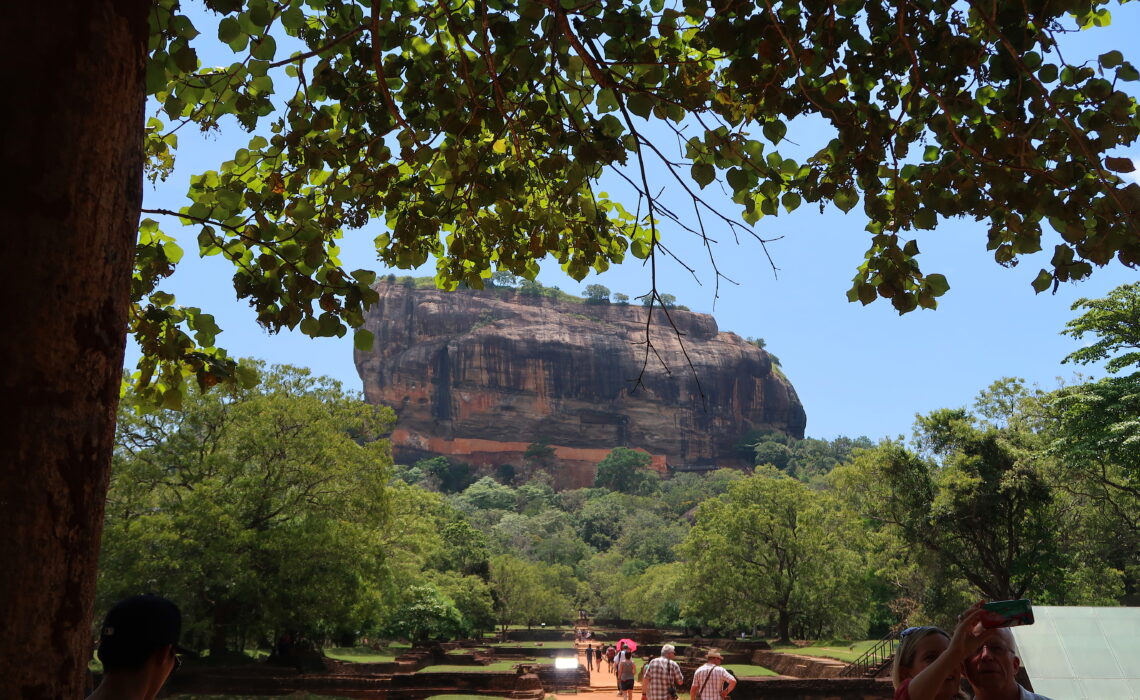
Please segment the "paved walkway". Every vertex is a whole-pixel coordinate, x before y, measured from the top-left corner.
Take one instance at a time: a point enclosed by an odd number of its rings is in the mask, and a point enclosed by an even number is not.
[[[590,687],[579,688],[576,693],[563,691],[556,694],[557,697],[576,698],[583,700],[617,700],[618,696],[616,678],[612,672],[606,671],[606,663],[603,658],[600,665],[601,671],[596,666],[590,673]],[[577,641],[575,645],[580,665],[586,669],[585,649],[592,642],[597,649],[598,641],[584,642]],[[634,700],[639,700],[641,696],[640,681],[635,681],[632,696]]]

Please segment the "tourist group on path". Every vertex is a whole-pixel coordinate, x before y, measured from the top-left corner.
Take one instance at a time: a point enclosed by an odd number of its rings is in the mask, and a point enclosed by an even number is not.
[[[962,689],[963,675],[973,690],[973,700],[1051,700],[1023,688],[1015,679],[1021,663],[1009,628],[984,628],[981,623],[984,612],[980,601],[963,612],[952,634],[934,626],[910,627],[900,634],[901,642],[895,654],[892,669],[894,700],[966,700],[970,697]],[[663,645],[660,656],[645,665],[641,674],[643,700],[677,700],[677,689],[684,683],[681,669],[675,661],[675,648],[671,645]],[[706,662],[695,671],[690,689],[690,700],[723,700],[735,689],[737,682],[734,676],[722,667],[723,657],[716,649],[708,651]],[[608,670],[614,673],[618,681],[618,694],[627,700],[631,700],[636,672],[631,650],[610,648],[593,650],[592,646],[587,652],[588,664],[596,661],[599,671],[603,655],[607,660]]]

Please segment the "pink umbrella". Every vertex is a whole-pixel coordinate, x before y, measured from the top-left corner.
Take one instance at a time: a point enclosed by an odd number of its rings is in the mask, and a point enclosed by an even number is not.
[[[617,649],[627,649],[631,651],[636,651],[637,647],[637,643],[632,640],[627,638],[624,638],[617,641]]]

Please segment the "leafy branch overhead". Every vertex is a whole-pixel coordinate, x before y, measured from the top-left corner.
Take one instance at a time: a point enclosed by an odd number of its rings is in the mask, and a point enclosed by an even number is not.
[[[1132,267],[1140,258],[1140,188],[1116,175],[1133,169],[1130,160],[1108,156],[1140,135],[1135,100],[1124,89],[1140,75],[1118,50],[1108,50],[1092,65],[1071,65],[1061,58],[1062,23],[1094,27],[1110,21],[1104,0],[1014,3],[905,0],[897,3],[704,0],[629,2],[549,0],[399,0],[205,0],[218,21],[205,36],[174,0],[154,1],[146,89],[162,112],[148,122],[146,144],[154,177],[170,172],[179,128],[214,129],[230,117],[252,134],[248,143],[220,166],[193,178],[184,209],[158,212],[199,228],[199,252],[233,261],[235,287],[269,330],[298,326],[309,335],[344,335],[375,298],[372,273],[342,269],[336,244],[344,231],[377,219],[387,226],[375,241],[382,264],[409,269],[436,257],[438,285],[479,287],[496,269],[534,280],[540,259],[550,254],[576,280],[626,259],[671,255],[661,224],[709,244],[724,233],[753,235],[756,222],[807,202],[851,212],[861,203],[870,242],[848,296],[865,304],[884,297],[901,313],[933,306],[950,285],[944,276],[922,272],[915,233],[950,217],[970,217],[989,226],[985,244],[1001,265],[1053,245],[1051,264],[1032,281],[1038,291],[1085,276],[1113,259]],[[203,384],[228,376],[234,365],[186,318],[180,318],[158,286],[181,254],[148,218],[139,244],[132,329],[148,357],[138,382],[145,386],[158,367],[153,393],[177,384],[182,360]],[[808,122],[825,126],[825,136],[799,159],[787,158],[785,145]],[[632,186],[637,201],[619,202],[597,188],[607,172]],[[204,66],[197,51],[215,41],[234,52],[230,65]],[[721,180],[739,210],[715,211],[702,191]],[[657,197],[665,187],[681,189],[693,214]],[[369,347],[372,338],[358,330],[358,346]]]

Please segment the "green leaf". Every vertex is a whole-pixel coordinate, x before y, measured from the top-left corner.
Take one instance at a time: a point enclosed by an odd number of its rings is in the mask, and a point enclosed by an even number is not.
[[[264,35],[258,41],[254,47],[251,55],[256,59],[269,61],[274,58],[276,51],[276,46],[275,39],[270,35]]]
[[[171,20],[171,29],[180,37],[187,40],[193,39],[199,35],[191,20],[186,15],[176,15]]]
[[[795,192],[787,192],[781,197],[781,202],[788,213],[792,212],[801,204],[801,198],[799,194]]]
[[[172,263],[178,263],[182,258],[185,251],[173,241],[167,241],[162,246],[164,254],[167,260]]]
[[[1112,50],[1099,56],[1099,62],[1102,67],[1107,68],[1112,68],[1120,65],[1124,60],[1121,52],[1117,50]]]
[[[746,191],[749,186],[749,179],[746,172],[740,168],[730,168],[726,174],[726,180],[730,187],[736,192]]]
[[[146,63],[146,89],[149,96],[166,89],[168,83],[165,65],[165,58],[156,54]]]
[[[613,114],[608,114],[599,119],[599,126],[602,134],[609,138],[615,138],[624,133],[625,127]]]
[[[932,209],[924,208],[916,212],[913,217],[914,228],[930,230],[936,228],[937,219],[936,214]]]
[[[172,387],[167,389],[163,392],[160,404],[162,408],[178,411],[182,409],[183,395],[180,387]]]
[[[371,331],[361,328],[354,331],[354,346],[356,350],[363,352],[371,352],[373,348],[375,337]]]
[[[926,288],[930,290],[934,296],[942,296],[950,289],[950,285],[944,275],[935,273],[926,276],[925,283]]]
[[[251,2],[249,6],[248,18],[251,23],[258,27],[264,27],[268,25],[271,16],[266,2]]]
[[[929,162],[937,161],[940,155],[940,147],[933,145],[929,145],[925,148],[923,157],[924,161]]]
[[[283,26],[292,33],[303,26],[305,21],[305,15],[299,6],[291,6],[281,14],[281,21]]]
[[[769,121],[764,123],[764,125],[762,129],[764,136],[774,144],[778,144],[784,137],[788,128],[783,122],[777,121]]]
[[[647,119],[649,118],[652,112],[653,102],[649,96],[642,93],[635,93],[627,98],[627,104],[629,111],[638,116]]]
[[[857,193],[853,188],[849,187],[837,190],[833,200],[837,207],[845,213],[850,211],[859,202],[859,197]]]
[[[702,189],[712,182],[715,178],[715,171],[712,165],[704,163],[695,163],[691,168],[691,177],[699,184]]]
[[[244,388],[253,388],[259,383],[259,376],[256,368],[243,364],[239,364],[234,371],[235,376]]]
[[[194,72],[198,67],[198,58],[195,50],[188,46],[184,46],[175,53],[172,58],[176,66],[182,71],[187,73]]]
[[[1135,81],[1140,80],[1140,73],[1129,63],[1125,61],[1117,70],[1117,76],[1120,80],[1129,81]]]
[[[1032,283],[1033,289],[1038,293],[1044,292],[1046,290],[1053,284],[1054,280],[1052,275],[1047,270],[1042,269]]]
[[[635,238],[631,243],[630,249],[632,254],[639,259],[647,259],[650,253],[650,246],[648,242],[639,238]]]

